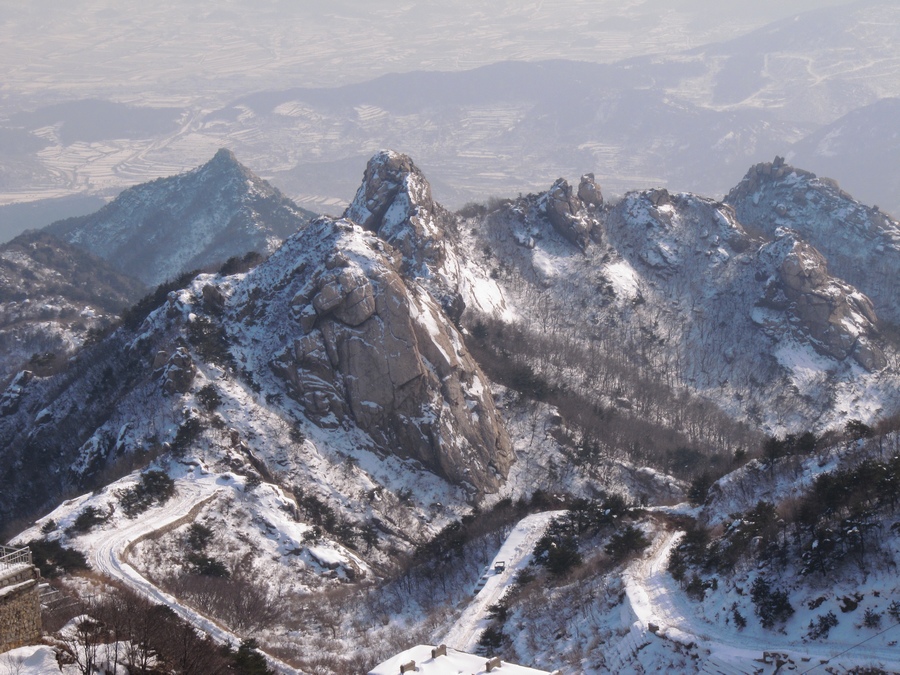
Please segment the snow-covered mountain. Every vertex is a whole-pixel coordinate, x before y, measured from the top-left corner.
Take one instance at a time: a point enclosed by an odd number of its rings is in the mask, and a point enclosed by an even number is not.
[[[529,529],[538,549],[538,581],[503,582],[520,635],[515,651],[543,668],[557,646],[573,668],[594,672],[639,661],[652,627],[621,630],[623,597],[645,625],[660,608],[643,599],[677,540],[663,531],[693,516],[713,531],[727,514],[784,496],[760,475],[814,469],[817,448],[848,468],[893,440],[889,429],[865,445],[898,411],[898,349],[879,314],[896,311],[893,298],[862,289],[868,278],[837,274],[841,251],[827,248],[826,215],[847,213],[869,266],[892,265],[895,224],[822,180],[777,163],[754,168],[727,202],[659,189],[634,192],[611,204],[590,173],[574,185],[561,178],[543,192],[449,212],[434,201],[426,177],[408,156],[383,150],[369,160],[357,193],[342,218],[320,217],[287,238],[268,258],[247,271],[203,273],[134,307],[117,330],[79,351],[60,373],[18,378],[6,391],[0,419],[0,525],[10,532],[27,529],[20,519],[46,514],[18,539],[43,538],[80,549],[97,569],[166,602],[200,626],[196,613],[214,615],[231,630],[217,637],[256,634],[305,672],[357,672],[410,645],[461,634],[469,646],[488,609],[454,628],[478,575],[513,524],[530,512],[568,509],[571,514],[542,533]],[[671,669],[700,663],[709,647],[676,636],[703,629],[667,609],[671,640],[644,652]],[[536,638],[548,621],[534,618],[541,603],[554,606],[564,639]],[[730,582],[715,599],[735,603],[743,617],[750,606]],[[222,597],[254,598],[271,612],[234,609]],[[654,544],[624,585],[617,575],[652,539]],[[709,493],[709,512],[660,508],[687,498],[702,503]],[[580,612],[599,637],[587,646],[575,615]],[[592,562],[574,577],[559,576],[580,556]],[[509,545],[523,571],[531,553]]]
[[[118,271],[101,259],[44,233],[35,232],[23,234],[0,248],[0,380],[6,382],[17,371],[26,368],[45,374],[60,370],[70,356],[80,348],[93,332],[95,336],[114,324],[123,309],[133,303],[146,289],[141,283]]]
[[[732,415],[771,431],[830,427],[848,416],[868,419],[895,408],[896,348],[880,329],[879,312],[891,317],[897,308],[894,296],[880,291],[875,280],[884,268],[888,279],[896,279],[893,248],[885,245],[897,225],[882,215],[869,211],[840,191],[829,192],[837,200],[817,212],[788,212],[780,203],[806,204],[808,188],[801,180],[792,194],[788,178],[780,201],[759,204],[758,221],[770,214],[768,231],[727,204],[693,195],[654,190],[631,193],[615,204],[602,203],[590,176],[583,178],[578,190],[559,180],[548,192],[507,202],[486,215],[475,215],[461,231],[471,236],[470,250],[487,252],[507,302],[522,317],[517,324],[533,336],[567,352],[559,358],[554,350],[532,353],[532,365],[556,386],[581,388],[589,400],[612,401],[621,395],[638,402],[639,415],[646,418],[657,405],[669,406],[678,392],[698,394]],[[872,215],[882,227],[850,250],[857,260],[866,260],[866,271],[852,277],[875,301],[831,272],[831,256],[821,254],[804,234],[808,228],[838,226],[840,214]],[[625,367],[670,389],[667,404],[646,395],[638,379],[613,376]],[[842,253],[835,252],[835,268],[847,269]],[[597,364],[603,364],[604,377],[597,377]]]
[[[312,214],[299,208],[277,190],[241,165],[230,150],[222,149],[207,164],[184,174],[147,183],[126,190],[112,202],[92,215],[59,221],[44,230],[107,260],[118,269],[150,286],[155,286],[184,272],[220,263],[231,257],[253,251],[265,255],[271,253],[284,239],[298,230]]]
[[[896,222],[860,205],[829,184],[783,166],[755,167],[727,203],[658,189],[630,194],[610,205],[590,174],[575,189],[561,178],[548,191],[452,215],[432,199],[428,182],[409,157],[384,151],[373,157],[344,219],[321,219],[293,236],[259,267],[234,276],[206,275],[147,306],[106,342],[86,351],[60,377],[35,380],[14,395],[27,403],[3,421],[7,456],[25,458],[36,446],[65,448],[51,461],[65,472],[8,512],[25,512],[65,486],[86,485],[119,457],[174,441],[174,432],[187,421],[177,400],[220,378],[244,384],[282,414],[321,429],[353,429],[373,451],[411,459],[478,496],[502,488],[514,458],[505,425],[492,400],[489,382],[468,347],[496,381],[558,405],[569,396],[597,407],[594,413],[572,409],[567,422],[585,434],[606,414],[624,429],[648,423],[676,436],[657,447],[616,434],[598,439],[606,451],[665,465],[662,458],[679,443],[697,444],[712,454],[752,443],[747,430],[774,432],[821,431],[855,418],[870,422],[897,409],[897,348],[880,329],[879,315],[897,312],[893,295],[879,292],[879,270],[894,266]],[[849,269],[843,250],[828,248],[828,231],[805,233],[808,222],[837,227],[841,212],[860,220],[853,256],[867,259],[866,274],[854,279],[866,292],[831,274],[830,266]],[[162,203],[177,185],[198,183],[220,165],[244,175],[224,151],[198,172],[134,189],[149,203]],[[156,410],[159,420],[132,419],[140,409]],[[751,179],[776,186],[769,190],[746,187]],[[73,407],[90,390],[90,404]]]

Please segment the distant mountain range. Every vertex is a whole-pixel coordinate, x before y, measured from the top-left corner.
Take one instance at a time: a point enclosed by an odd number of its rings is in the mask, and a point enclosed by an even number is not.
[[[18,193],[53,196],[91,190],[109,197],[119,187],[196,166],[212,147],[230,147],[301,205],[318,212],[340,214],[356,186],[358,169],[378,147],[398,147],[410,153],[431,177],[441,201],[456,208],[468,202],[540,191],[558,176],[594,172],[609,194],[654,187],[722,196],[742,177],[746,167],[780,155],[805,168],[834,179],[857,196],[889,213],[900,214],[897,189],[896,116],[889,111],[900,92],[893,67],[900,42],[896,5],[880,0],[825,7],[774,23],[734,39],[670,55],[656,55],[612,63],[562,61],[504,62],[462,72],[407,72],[334,88],[293,88],[248,94],[208,112],[87,100],[43,107],[0,123],[0,144],[9,149],[0,166],[0,189],[11,199]],[[110,143],[116,153],[93,153],[88,141]],[[133,118],[136,130],[108,119]],[[23,223],[29,214],[10,214]]]

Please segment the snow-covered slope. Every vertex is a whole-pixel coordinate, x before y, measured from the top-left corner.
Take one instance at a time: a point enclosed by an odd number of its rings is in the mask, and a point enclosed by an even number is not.
[[[96,333],[112,325],[123,309],[135,301],[145,291],[142,284],[116,270],[106,262],[62,241],[41,233],[27,233],[0,247],[0,381],[6,382],[15,372],[24,367],[44,374],[60,369],[68,358],[83,345],[93,329]]]
[[[658,412],[635,373],[671,388],[670,402],[682,392],[694,392],[734,416],[771,430],[837,426],[850,417],[868,419],[896,408],[896,346],[883,338],[877,316],[882,306],[836,275],[828,259],[803,237],[814,214],[785,214],[771,233],[747,224],[730,205],[701,197],[658,190],[630,193],[615,205],[585,200],[559,181],[548,192],[511,201],[490,213],[473,216],[461,231],[469,236],[471,257],[488,256],[508,305],[522,318],[517,324],[533,336],[533,345],[544,341],[570,353],[567,358],[536,346],[532,365],[555,384],[584,388],[589,399],[613,402],[624,396],[645,418],[670,412]],[[872,244],[869,271],[890,259]],[[676,413],[668,424],[693,426]],[[805,198],[806,188],[798,185],[798,199]],[[619,376],[623,368],[632,368],[631,376]],[[857,203],[842,196],[847,209]]]
[[[272,252],[285,238],[299,229],[311,214],[299,208],[277,190],[241,165],[230,151],[222,149],[206,164],[182,175],[157,180],[128,189],[94,215],[60,221],[49,226],[45,230],[107,260],[120,270],[153,287],[184,272],[223,262],[230,257],[253,251],[264,255]]]

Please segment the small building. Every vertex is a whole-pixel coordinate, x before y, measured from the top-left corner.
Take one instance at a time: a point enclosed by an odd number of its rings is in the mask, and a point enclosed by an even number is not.
[[[0,546],[0,653],[25,645],[37,642],[41,639],[41,611],[38,585],[40,578],[40,571],[32,565],[31,549]]]
[[[385,661],[369,671],[368,675],[400,675],[404,673],[414,673],[418,675],[457,675],[461,673],[476,675],[491,673],[498,675],[560,675],[560,671],[550,672],[512,664],[502,661],[498,657],[488,658],[463,652],[443,646],[435,647],[425,645],[417,645]]]

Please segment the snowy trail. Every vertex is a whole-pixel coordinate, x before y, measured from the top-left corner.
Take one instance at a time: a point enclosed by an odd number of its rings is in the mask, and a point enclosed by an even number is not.
[[[805,658],[811,663],[835,658],[854,644],[831,641],[826,644],[802,644],[774,631],[767,633],[764,638],[740,633],[722,624],[706,621],[696,615],[696,604],[689,600],[666,570],[669,554],[683,536],[684,532],[660,532],[648,555],[634,562],[623,576],[630,606],[645,631],[651,622],[659,626],[659,634],[679,643],[699,643],[714,656],[733,663],[747,663],[760,658],[764,651],[777,651],[787,653],[797,662]],[[846,655],[847,662],[853,659],[878,660],[900,673],[900,654],[895,650],[866,646],[857,653]]]
[[[220,643],[240,644],[241,638],[194,610],[181,604],[176,598],[159,589],[127,562],[128,550],[138,541],[167,528],[177,526],[188,520],[209,500],[222,490],[227,483],[216,482],[213,476],[205,476],[199,479],[181,479],[176,482],[176,494],[161,507],[129,524],[114,531],[101,531],[81,538],[82,545],[86,548],[91,566],[97,572],[119,581],[152,602],[166,605],[182,618]],[[269,664],[281,673],[300,674],[298,670],[266,654]]]
[[[516,525],[488,567],[482,579],[484,585],[464,611],[460,617],[441,642],[460,651],[470,652],[475,649],[480,634],[488,624],[485,614],[487,608],[499,601],[518,573],[530,563],[532,551],[553,518],[563,515],[566,511],[549,511],[527,516]],[[506,569],[500,573],[494,573],[494,564],[499,561],[505,561]]]

